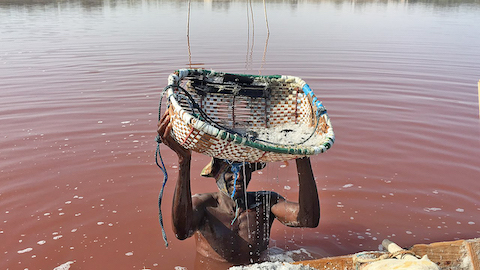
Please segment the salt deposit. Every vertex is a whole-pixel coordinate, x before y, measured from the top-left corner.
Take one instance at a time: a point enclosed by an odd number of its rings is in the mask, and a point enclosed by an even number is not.
[[[54,270],[66,270],[70,269],[70,265],[74,263],[73,261],[69,261],[65,263],[58,266],[53,269]]]
[[[250,134],[255,134],[256,139],[265,141],[270,142],[275,144],[288,145],[293,145],[300,144],[304,147],[310,147],[319,145],[323,144],[324,136],[317,134],[315,134],[309,139],[316,127],[310,127],[304,124],[297,124],[287,123],[279,126],[268,128],[259,128],[253,129],[248,132]],[[308,139],[308,141],[304,141]]]
[[[231,270],[313,270],[315,269],[308,266],[302,265],[294,265],[289,263],[283,262],[262,262],[264,263],[255,264],[247,266],[235,266],[228,269]]]

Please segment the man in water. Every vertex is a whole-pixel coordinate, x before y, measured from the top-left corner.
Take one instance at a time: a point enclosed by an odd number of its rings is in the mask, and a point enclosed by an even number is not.
[[[252,172],[264,167],[264,163],[231,163],[215,158],[202,170],[202,176],[215,177],[219,192],[192,195],[190,184],[191,151],[184,148],[180,145],[169,135],[172,129],[168,112],[163,116],[158,125],[158,131],[163,143],[178,154],[179,172],[174,194],[172,216],[174,233],[180,241],[195,235],[197,251],[195,269],[224,269],[234,265],[241,265],[259,262],[264,252],[268,247],[271,226],[275,218],[285,225],[292,227],[317,227],[320,219],[320,208],[317,190],[309,158],[296,159],[296,163],[299,181],[299,203],[285,200],[281,195],[270,191],[246,192],[246,188],[251,179]]]

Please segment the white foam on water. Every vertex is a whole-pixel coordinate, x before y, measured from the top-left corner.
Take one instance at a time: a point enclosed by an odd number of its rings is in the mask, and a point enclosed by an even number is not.
[[[443,208],[438,208],[433,207],[429,208],[424,208],[424,211],[428,212],[441,211],[442,209]]]
[[[74,263],[73,261],[69,261],[67,262],[62,264],[54,268],[53,270],[68,270],[70,269],[70,265]]]
[[[29,252],[33,250],[33,248],[29,247],[30,248],[26,248],[22,250],[17,251],[18,254],[21,254]]]
[[[344,188],[348,188],[353,186],[353,184],[347,184],[342,187]]]
[[[127,256],[133,256],[133,252],[128,252],[124,254]]]
[[[46,241],[45,240],[41,240],[37,242],[38,245],[42,245],[46,243]]]

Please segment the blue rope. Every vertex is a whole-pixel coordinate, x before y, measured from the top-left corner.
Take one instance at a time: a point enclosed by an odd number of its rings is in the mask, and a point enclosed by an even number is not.
[[[164,178],[161,190],[160,191],[158,200],[159,212],[159,220],[161,228],[163,239],[165,243],[165,246],[168,247],[168,243],[163,223],[163,218],[161,208],[162,199],[165,186],[168,179],[168,176],[167,171],[160,153],[160,145],[161,141],[159,135],[157,135],[157,146],[155,154],[155,160],[157,165],[163,173],[164,174]]]
[[[162,187],[160,191],[158,199],[159,215],[159,222],[161,227],[162,235],[166,247],[168,247],[168,243],[163,223],[163,217],[161,207],[162,200],[165,187],[166,183],[168,179],[168,174],[161,155],[160,150],[160,144],[162,143],[160,135],[157,135],[156,140],[157,144],[155,154],[155,160],[156,164],[162,172],[164,176]],[[175,87],[172,85],[167,85],[163,90],[160,97],[159,107],[158,114],[158,121],[160,121],[162,114],[162,104],[163,98],[166,92],[170,87]]]
[[[242,163],[235,163],[231,164],[231,172],[234,173],[234,188],[231,197],[233,199],[235,194],[236,188],[236,184],[238,177],[239,172],[242,166]]]

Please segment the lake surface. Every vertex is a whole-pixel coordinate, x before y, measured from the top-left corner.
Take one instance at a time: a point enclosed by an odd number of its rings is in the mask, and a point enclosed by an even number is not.
[[[52,269],[70,261],[73,269],[193,269],[195,240],[178,241],[172,233],[170,213],[177,161],[173,153],[162,146],[162,153],[170,175],[164,198],[163,209],[169,247],[164,246],[158,221],[157,200],[163,177],[154,162],[155,139],[159,97],[170,73],[179,68],[195,67],[235,73],[296,75],[305,80],[327,108],[336,134],[336,142],[330,151],[311,158],[322,205],[320,227],[313,229],[292,229],[275,222],[269,244],[276,250],[298,251],[307,259],[377,249],[383,239],[388,238],[405,247],[419,243],[480,237],[480,128],[478,94],[480,72],[480,1],[267,1],[268,37],[262,1],[215,1],[195,1],[191,3],[189,37],[187,41],[187,1],[0,1],[0,269]],[[270,163],[263,171],[256,172],[248,190],[272,190],[296,201],[298,190],[294,163]],[[209,158],[196,153],[192,168],[192,188],[194,193],[217,191],[214,181],[200,177],[199,173]]]

